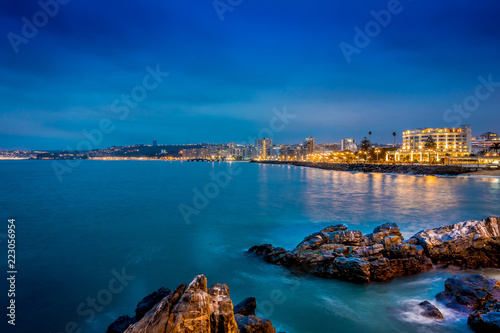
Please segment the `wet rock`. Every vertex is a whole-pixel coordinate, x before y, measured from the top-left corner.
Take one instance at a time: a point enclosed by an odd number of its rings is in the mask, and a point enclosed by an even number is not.
[[[433,268],[433,264],[452,264],[464,267],[500,267],[500,227],[498,218],[492,217],[482,221],[467,221],[449,226],[421,231],[405,242],[397,223],[387,223],[375,228],[372,233],[363,236],[360,231],[349,231],[345,225],[330,226],[305,238],[296,248],[290,251],[267,244],[252,247],[249,251],[263,257],[267,262],[283,266],[291,270],[328,278],[333,278],[360,283],[366,283],[374,281],[388,281],[396,277],[412,275]]]
[[[447,279],[445,282],[445,290],[436,295],[436,299],[444,304],[448,307],[461,312],[469,312],[478,308],[487,301],[494,297],[498,298],[500,295],[500,283],[483,275],[477,274],[463,274]]]
[[[500,332],[500,303],[498,299],[493,299],[481,305],[469,315],[468,320],[468,324],[474,332],[487,333],[496,333]]]
[[[439,301],[444,302],[446,306],[459,311],[469,313],[467,324],[476,332],[500,332],[500,281],[495,280],[479,274],[464,274],[445,280],[445,291],[444,291],[435,296]]]
[[[432,268],[432,262],[426,257],[422,248],[412,244],[403,242],[403,238],[397,225],[393,223],[387,223],[374,229],[374,232],[365,236],[359,231],[349,231],[345,225],[330,226],[305,238],[293,251],[287,251],[282,248],[274,248],[269,244],[253,247],[249,251],[261,256],[268,262],[284,266],[292,270],[327,278],[334,278],[359,283],[368,283],[374,281],[389,281],[395,277],[414,274]]]
[[[470,268],[493,267],[500,267],[500,223],[498,218],[492,217],[481,221],[471,220],[438,228],[426,230],[420,232],[413,236],[421,244],[432,261],[437,264],[452,264],[457,266]]]
[[[234,307],[234,312],[235,314],[239,314],[243,316],[251,315],[255,315],[256,303],[256,299],[252,297],[248,297]]]
[[[439,309],[428,301],[424,301],[419,304],[419,305],[423,310],[421,313],[422,316],[430,318],[443,319],[443,316]]]

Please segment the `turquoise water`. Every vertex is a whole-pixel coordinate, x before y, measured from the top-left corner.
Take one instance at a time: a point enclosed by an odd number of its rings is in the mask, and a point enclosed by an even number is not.
[[[443,323],[422,320],[415,306],[419,301],[430,300],[443,288],[443,281],[455,271],[433,271],[389,283],[361,286],[338,281],[294,276],[287,271],[247,255],[243,251],[256,244],[268,243],[289,248],[294,247],[305,236],[332,224],[347,223],[350,228],[368,232],[385,221],[398,222],[406,237],[422,229],[469,219],[477,219],[500,214],[500,182],[496,179],[446,178],[336,172],[315,169],[242,163],[210,163],[147,161],[83,161],[59,182],[49,161],[0,161],[0,237],[3,259],[7,251],[5,235],[9,216],[17,219],[17,316],[15,332],[72,332],[74,325],[83,332],[103,332],[116,317],[123,314],[132,315],[136,304],[146,295],[162,286],[173,288],[199,274],[206,274],[209,283],[223,282],[229,285],[232,299],[235,303],[249,296],[256,297],[260,314],[272,320],[278,329],[289,333],[372,332],[467,332],[465,318],[447,311]],[[194,189],[201,190],[212,181],[209,173],[229,172],[234,176],[222,188],[208,185],[213,192],[210,199],[191,216],[188,224],[179,211],[180,204],[193,206]],[[8,288],[3,279],[0,285],[3,304],[7,304],[4,290]],[[128,277],[121,284],[114,276],[124,270]],[[499,278],[498,270],[486,272]],[[92,298],[98,299],[92,308]]]

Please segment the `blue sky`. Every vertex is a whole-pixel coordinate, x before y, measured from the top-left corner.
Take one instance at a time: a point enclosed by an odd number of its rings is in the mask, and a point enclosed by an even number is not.
[[[229,9],[222,13],[217,11],[212,0],[152,1],[128,1],[60,0],[58,11],[44,23],[39,1],[4,0],[0,6],[0,25],[3,37],[0,46],[0,148],[59,149],[77,145],[85,137],[81,131],[98,129],[101,119],[112,119],[113,131],[104,134],[100,147],[151,142],[154,138],[163,144],[210,142],[244,142],[268,127],[276,107],[296,116],[283,130],[274,134],[275,143],[298,142],[309,136],[315,136],[318,142],[336,142],[345,137],[361,138],[372,130],[374,142],[392,142],[392,133],[420,127],[452,126],[459,123],[471,125],[476,136],[486,131],[500,131],[500,84],[481,90],[489,96],[473,104],[479,76],[500,83],[500,6],[499,1],[445,0],[441,1],[413,0],[369,1],[219,0],[219,8]],[[113,103],[142,84],[148,65],[170,74],[122,119],[113,109]],[[367,24],[372,28],[367,45],[355,44],[356,26],[365,34]],[[379,13],[392,9],[387,24],[369,25],[376,20],[371,12]],[[359,46],[348,62],[340,47],[341,43]],[[471,101],[473,111],[460,114],[452,109],[453,105]],[[31,24],[38,18],[38,31],[32,36],[23,31],[26,20]],[[52,4],[57,0],[40,0]]]

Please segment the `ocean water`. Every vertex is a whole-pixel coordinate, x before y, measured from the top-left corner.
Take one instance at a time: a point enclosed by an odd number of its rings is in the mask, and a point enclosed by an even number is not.
[[[132,315],[136,305],[144,296],[163,286],[171,289],[203,273],[210,283],[228,283],[232,300],[236,303],[249,296],[257,297],[259,315],[272,320],[278,330],[290,333],[393,332],[468,332],[465,317],[446,309],[434,300],[434,295],[443,289],[444,279],[458,272],[452,270],[432,271],[387,283],[363,285],[290,274],[287,270],[266,263],[245,253],[252,245],[267,243],[291,249],[307,235],[332,224],[345,223],[351,228],[367,232],[385,222],[397,222],[406,238],[420,230],[470,219],[479,219],[500,214],[500,181],[496,179],[447,178],[338,172],[287,166],[240,163],[213,163],[146,161],[84,161],[59,181],[54,172],[51,161],[0,161],[0,247],[3,260],[2,275],[6,276],[7,218],[15,218],[17,240],[16,329],[6,325],[6,315],[2,313],[1,332],[105,332],[108,325],[120,315]],[[422,318],[416,306],[422,300],[434,302],[444,313],[446,320],[440,322]],[[6,280],[2,277],[0,296],[4,313],[8,301]],[[196,193],[208,190],[209,198],[193,200]],[[180,205],[193,213],[185,219],[179,209]],[[485,274],[500,278],[499,270],[486,270]],[[218,186],[212,179],[213,174],[220,176]]]

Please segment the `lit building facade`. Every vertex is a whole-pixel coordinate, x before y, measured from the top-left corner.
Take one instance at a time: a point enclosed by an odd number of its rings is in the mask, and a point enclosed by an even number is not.
[[[357,151],[357,147],[356,140],[351,138],[341,139],[341,151]]]
[[[266,159],[270,158],[271,153],[271,149],[273,146],[273,140],[270,138],[261,138],[263,139],[259,139],[255,140],[255,147],[257,154],[258,158]]]
[[[465,125],[458,128],[430,128],[410,130],[403,132],[403,141],[402,148],[396,152],[392,152],[387,155],[388,160],[392,159],[396,161],[414,161],[425,162],[435,158],[438,162],[441,158],[448,157],[453,157],[470,156],[472,148],[472,134],[470,126]],[[429,139],[430,136],[435,143],[435,149],[427,149],[426,143]]]
[[[488,151],[492,145],[496,143],[500,143],[500,139],[497,133],[489,132],[483,134],[477,138],[472,138],[472,151],[475,155],[476,154],[483,152]]]

